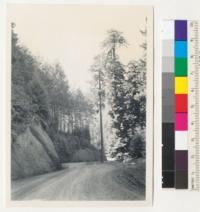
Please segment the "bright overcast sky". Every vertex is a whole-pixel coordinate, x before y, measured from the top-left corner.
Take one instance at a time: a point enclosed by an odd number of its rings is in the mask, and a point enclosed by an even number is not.
[[[101,50],[101,42],[105,39],[107,30],[111,29],[115,29],[123,32],[125,37],[129,43],[129,47],[121,49],[119,53],[121,59],[125,64],[132,59],[136,59],[143,53],[139,46],[142,42],[142,37],[139,31],[140,29],[144,29],[145,23],[145,18],[149,13],[149,8],[128,6],[94,6],[40,5],[34,5],[30,6],[24,5],[17,5],[13,6],[9,5],[9,15],[10,21],[17,23],[15,30],[18,34],[19,38],[24,45],[29,48],[34,55],[42,57],[45,61],[50,63],[59,62],[64,69],[67,77],[72,88],[79,88],[86,92],[89,87],[89,82],[91,79],[91,74],[89,69],[93,61],[94,56],[98,54]]]

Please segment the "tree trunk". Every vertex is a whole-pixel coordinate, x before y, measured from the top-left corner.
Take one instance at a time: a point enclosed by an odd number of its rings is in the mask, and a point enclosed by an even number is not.
[[[100,70],[99,73],[99,102],[100,118],[100,128],[101,144],[101,161],[103,164],[104,160],[104,146],[103,135],[103,131],[102,116],[102,101],[101,94],[102,96],[101,92],[101,88],[100,75]]]

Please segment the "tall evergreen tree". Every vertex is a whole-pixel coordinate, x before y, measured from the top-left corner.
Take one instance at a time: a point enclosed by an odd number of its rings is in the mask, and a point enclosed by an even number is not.
[[[126,66],[121,63],[118,56],[117,51],[118,47],[127,46],[127,42],[121,33],[115,30],[110,30],[106,39],[103,44],[106,49],[106,53],[105,72],[107,77],[108,91],[106,94],[108,99],[110,109],[109,113],[112,119],[112,125],[113,131],[115,135],[111,145],[110,153],[112,157],[116,158],[118,160],[125,160],[126,158],[141,157],[142,155],[141,153],[144,149],[144,138],[140,135],[145,134],[141,131],[144,131],[146,120],[146,100],[145,96],[146,74],[146,40],[140,45],[144,52],[141,58],[137,61],[132,61]],[[146,28],[144,31],[140,31],[144,38],[146,37]]]
[[[103,43],[103,45],[106,50],[106,56],[107,54],[105,66],[106,70],[108,90],[107,94],[108,100],[110,107],[109,115],[111,116],[112,122],[112,126],[114,133],[114,139],[112,142],[111,155],[121,160],[121,155],[126,152],[128,147],[127,138],[127,126],[125,115],[126,109],[126,105],[124,104],[125,98],[124,81],[125,83],[125,70],[123,65],[120,61],[117,53],[117,49],[123,46],[127,46],[127,40],[123,37],[122,33],[116,30],[108,30],[108,36]]]

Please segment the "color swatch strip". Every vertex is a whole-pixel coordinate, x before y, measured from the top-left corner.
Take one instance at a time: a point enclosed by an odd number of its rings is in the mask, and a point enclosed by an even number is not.
[[[174,94],[175,85],[174,72],[175,63],[174,58],[174,21],[164,21],[163,25],[162,34],[162,172],[163,180],[162,188],[174,188],[175,184],[175,153],[174,155],[175,149],[175,118],[174,107],[175,103]]]
[[[175,75],[175,109],[174,107],[175,113],[175,188],[180,189],[188,189],[188,148],[187,144],[188,140],[188,110],[187,106],[188,92],[188,76],[187,78],[188,72],[188,53],[187,30],[187,20],[175,20],[174,24],[175,28],[174,51]]]
[[[187,21],[183,20],[169,20],[163,22],[162,37],[162,164],[163,188],[178,188],[183,189],[188,187],[188,147],[187,143],[188,125],[188,55],[187,28]]]

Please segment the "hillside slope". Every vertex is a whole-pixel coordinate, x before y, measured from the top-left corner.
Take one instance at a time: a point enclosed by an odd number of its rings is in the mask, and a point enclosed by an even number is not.
[[[11,151],[12,151],[11,162],[11,171],[12,179],[17,179],[40,174],[56,170],[61,168],[61,164],[59,158],[52,141],[47,134],[42,128],[40,124],[36,123],[32,123],[26,130],[24,133],[20,134],[14,142],[12,142]]]

